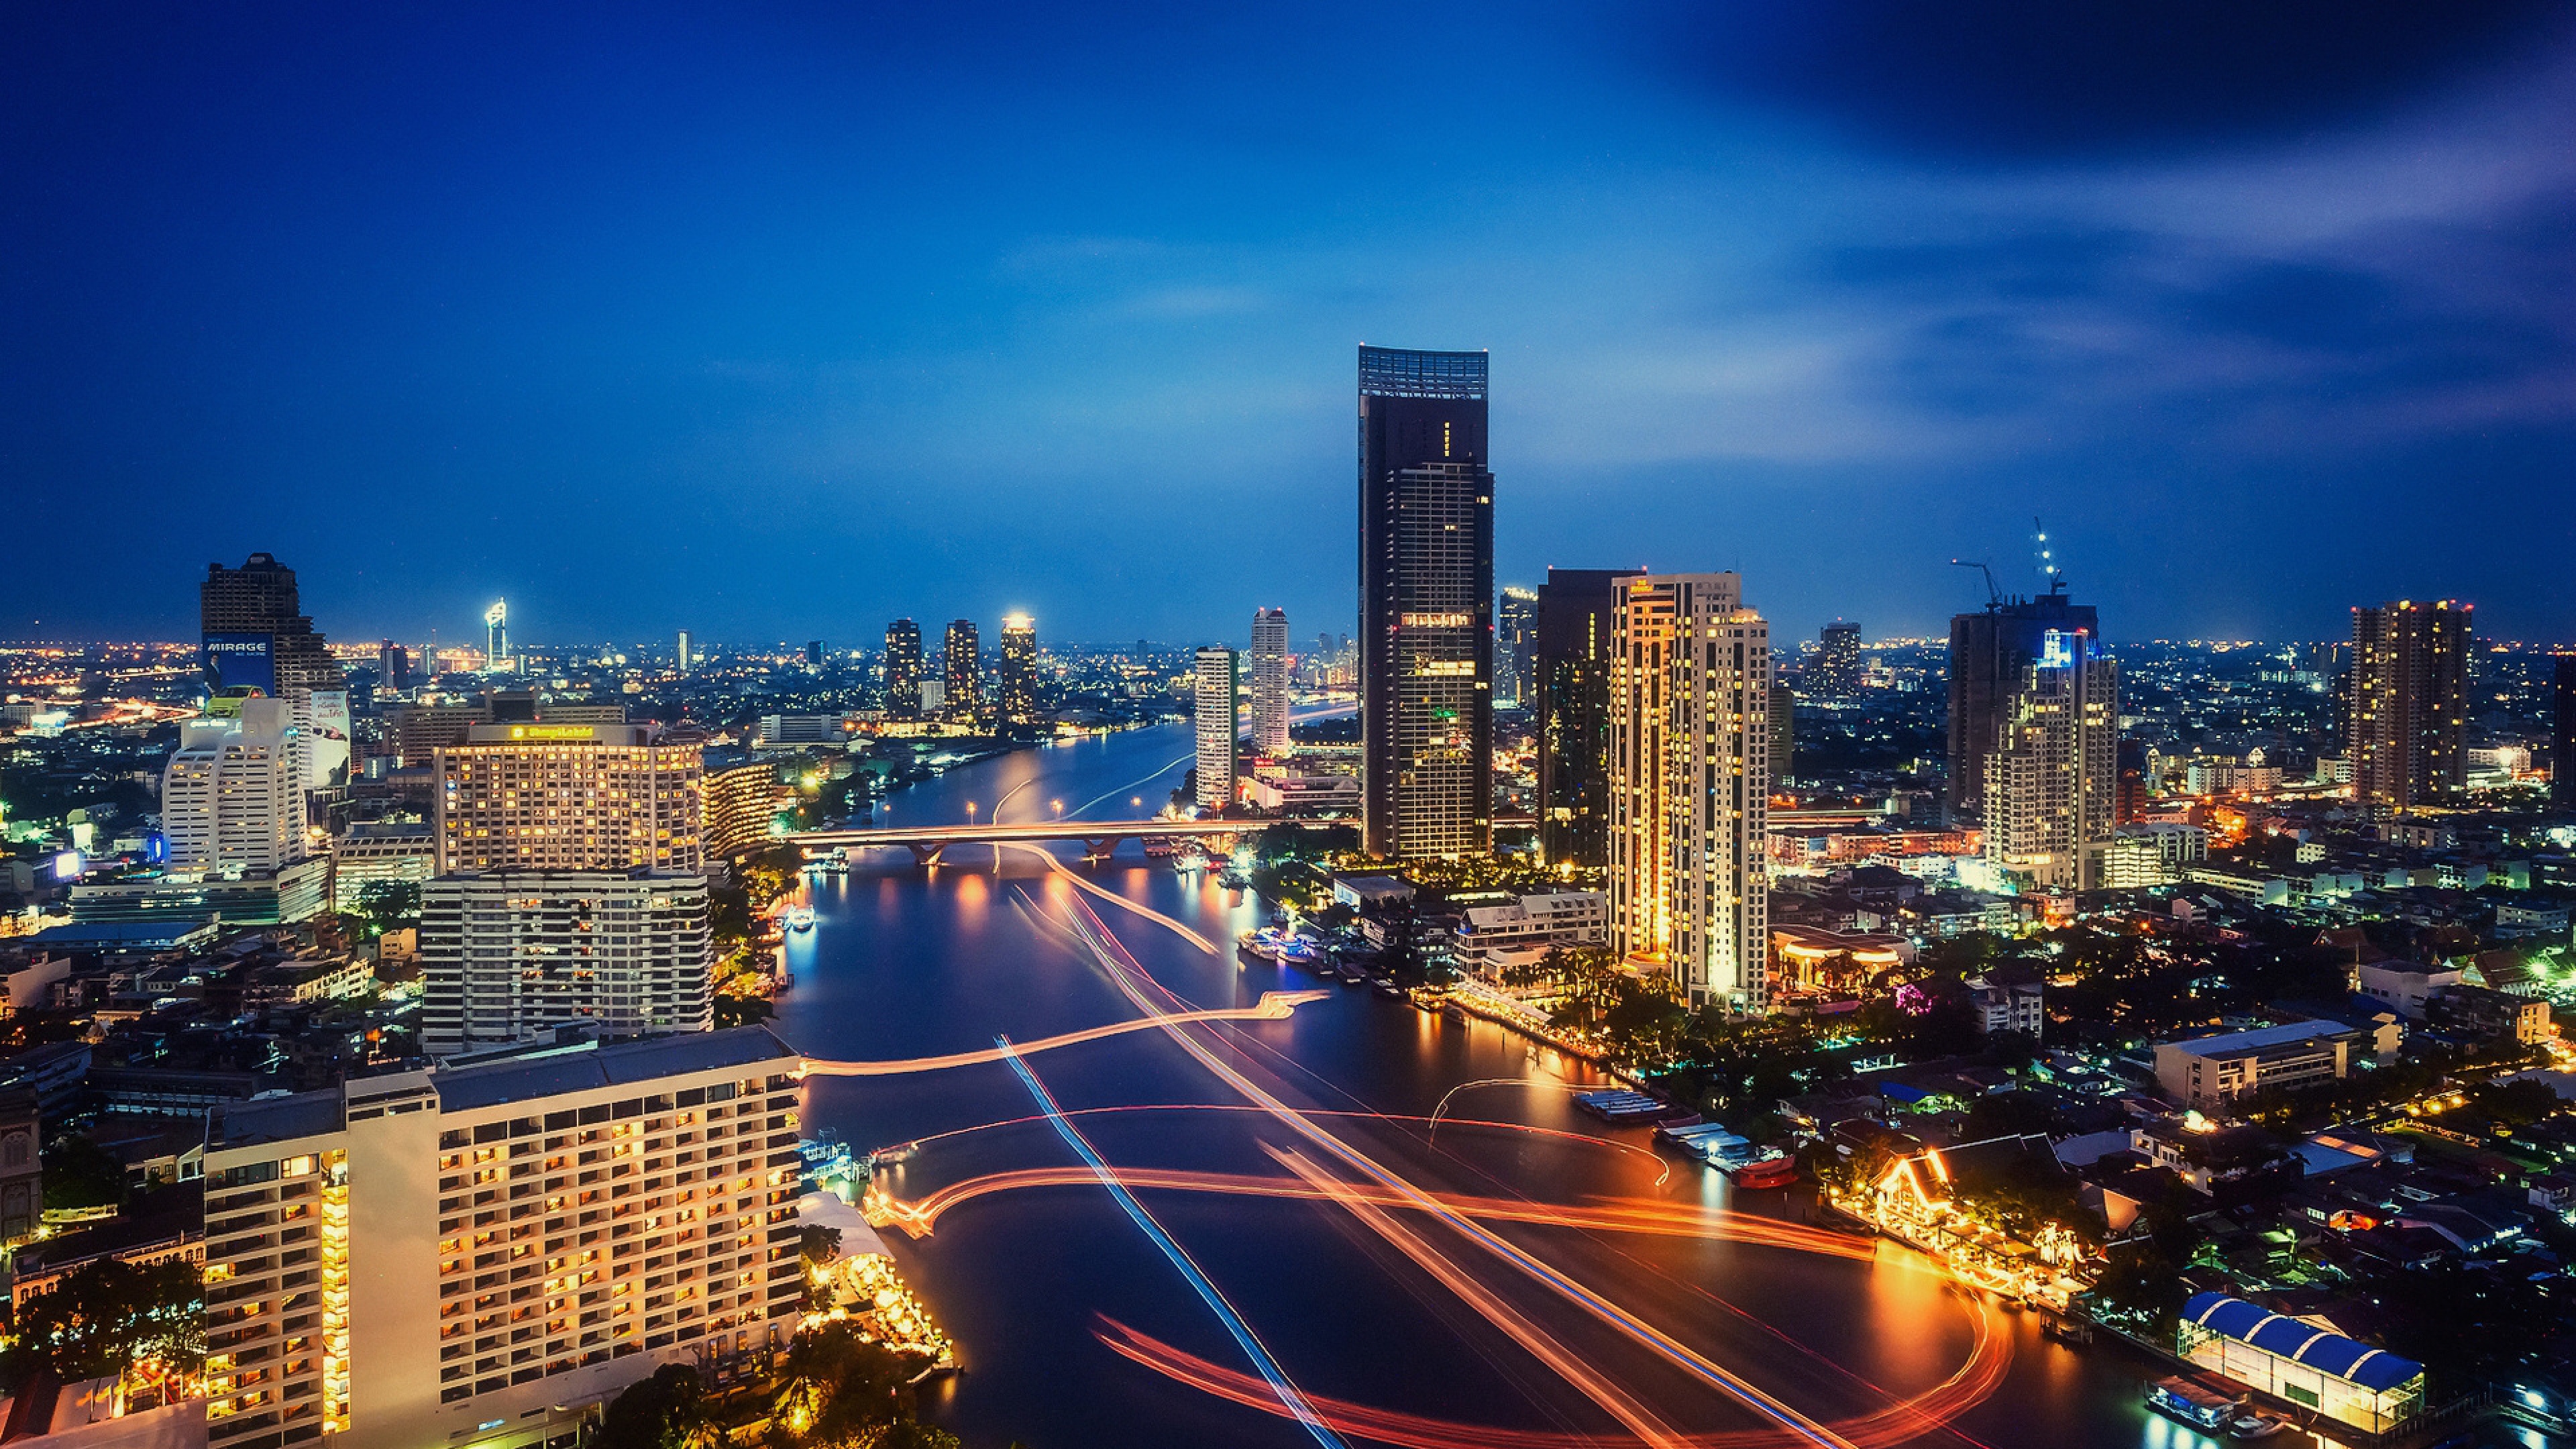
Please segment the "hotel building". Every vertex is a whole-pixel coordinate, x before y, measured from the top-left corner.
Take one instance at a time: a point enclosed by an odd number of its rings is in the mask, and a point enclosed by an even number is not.
[[[321,1440],[349,1449],[569,1449],[599,1405],[664,1364],[720,1360],[783,1340],[801,1312],[803,1288],[795,1204],[797,1055],[761,1026],[612,1046],[555,1050],[487,1064],[355,1079],[333,1089],[221,1106],[210,1119],[205,1165],[207,1442],[211,1449],[269,1449]]]
[[[1195,803],[1204,809],[1219,810],[1234,802],[1237,744],[1239,731],[1237,661],[1232,649],[1214,645],[1196,650],[1194,670]]]
[[[638,868],[630,871],[505,871],[444,875],[424,885],[420,936],[424,986],[420,1031],[423,1051],[439,1058],[473,1047],[527,1040],[556,1025],[594,1021],[612,1036],[708,1031],[712,1026],[711,943],[706,878],[693,873],[663,873]]]
[[[474,725],[465,743],[437,750],[438,791],[435,812],[439,873],[512,869],[593,870],[644,867],[667,872],[702,869],[703,787],[699,744],[659,744],[652,726],[536,723]]]

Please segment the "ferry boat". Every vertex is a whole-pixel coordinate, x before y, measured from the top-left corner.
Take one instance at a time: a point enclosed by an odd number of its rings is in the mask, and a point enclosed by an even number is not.
[[[838,874],[845,874],[851,869],[847,848],[836,847],[821,861],[821,868],[825,873]]]
[[[2201,1432],[2211,1434],[2225,1433],[2239,1414],[2239,1402],[2180,1375],[2159,1380],[2147,1388],[2145,1395],[2145,1407]]]
[[[1176,873],[1187,874],[1206,871],[1211,861],[1204,851],[1193,845],[1182,848],[1172,855],[1173,867]]]
[[[1755,1190],[1786,1187],[1797,1179],[1799,1170],[1796,1158],[1784,1153],[1772,1153],[1739,1163],[1719,1165],[1719,1169],[1736,1187]]]
[[[812,930],[815,922],[815,913],[810,906],[800,905],[790,908],[785,914],[785,921],[790,929],[799,932],[808,932]]]

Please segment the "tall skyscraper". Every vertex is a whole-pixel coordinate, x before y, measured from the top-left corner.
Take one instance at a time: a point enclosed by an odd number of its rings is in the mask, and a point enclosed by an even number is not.
[[[2551,797],[2554,808],[2561,814],[2576,814],[2576,655],[2561,654],[2554,659],[2554,712],[2551,765]]]
[[[1949,640],[1948,807],[1952,824],[1971,824],[1980,820],[1985,802],[1985,762],[2010,718],[2010,698],[2031,665],[2045,656],[2047,635],[2081,633],[2098,642],[2101,636],[2095,607],[2074,604],[2060,586],[2034,598],[1997,600],[1980,613],[1953,616]]]
[[[160,805],[172,874],[228,876],[271,874],[307,857],[304,743],[288,699],[252,698],[241,701],[237,714],[184,721],[179,745],[165,766]]]
[[[1253,753],[1275,759],[1284,756],[1290,747],[1290,705],[1288,649],[1289,625],[1283,609],[1258,609],[1253,622],[1250,659],[1253,693]]]
[[[1599,867],[1609,860],[1610,718],[1609,683],[1614,633],[1615,583],[1627,571],[1552,569],[1538,594],[1529,701],[1536,715],[1539,836],[1545,861]]]
[[[1237,660],[1233,650],[1220,645],[1197,649],[1194,662],[1195,802],[1204,809],[1218,809],[1233,803],[1235,791],[1235,763],[1239,730]]]
[[[2003,696],[2004,720],[1983,764],[1984,800],[1981,815],[1985,859],[2038,891],[2091,890],[2102,886],[2100,847],[2112,838],[2118,794],[2117,669],[2090,631],[2044,631],[2040,652]]]
[[[2400,809],[2440,801],[2465,789],[2468,669],[2473,627],[2473,606],[2452,600],[2428,602],[2398,601],[2376,608],[2355,608],[2349,742],[2356,800]]]
[[[378,652],[379,690],[387,692],[398,692],[408,690],[412,684],[410,659],[407,649],[388,639],[380,641]]]
[[[703,1365],[783,1344],[800,1318],[806,1279],[797,1269],[797,1053],[761,1026],[456,1067],[355,1078],[319,1091],[226,1103],[208,1115],[204,1162],[207,1349],[204,1436],[211,1449],[264,1449],[301,1443],[344,1449],[414,1449],[422,1444],[534,1449],[576,1441],[597,1405],[667,1364]]]
[[[804,660],[809,669],[819,671],[825,664],[827,653],[825,642],[821,640],[811,640],[806,643],[804,650]]]
[[[1767,780],[1773,785],[1788,781],[1794,775],[1794,736],[1796,696],[1792,690],[1778,682],[1776,672],[1769,693],[1768,716],[1768,733],[1770,748]]]
[[[249,685],[270,696],[305,699],[314,691],[345,689],[345,673],[327,650],[325,638],[302,612],[296,574],[265,552],[252,553],[239,570],[212,563],[201,586],[202,657],[210,690]]]
[[[1019,612],[1004,617],[998,665],[998,688],[1000,711],[1007,722],[1026,725],[1038,722],[1037,642],[1033,617]]]
[[[977,625],[972,620],[956,619],[946,626],[943,653],[943,662],[946,685],[946,707],[952,714],[967,717],[975,716],[982,707],[982,690],[979,634]]]
[[[1481,854],[1491,838],[1492,568],[1492,477],[1487,452],[1487,355],[1482,352],[1425,352],[1362,346],[1359,351],[1361,657],[1359,662],[1365,848],[1372,854],[1396,859]]]
[[[1855,622],[1837,621],[1824,625],[1820,633],[1820,649],[1807,687],[1810,693],[1826,697],[1846,698],[1859,694],[1863,681],[1860,626]]]
[[[424,886],[419,940],[423,978],[420,1045],[432,1057],[533,1038],[556,1026],[592,1021],[613,1037],[712,1029],[711,952],[706,878],[697,874],[634,871],[498,871],[438,876]]]
[[[885,632],[884,685],[884,707],[887,714],[907,717],[918,713],[923,664],[920,630],[910,617],[890,622]]]
[[[1770,662],[1768,624],[1743,601],[1740,575],[1727,573],[1622,576],[1616,586],[1609,694],[1611,721],[1610,855],[1612,943],[1642,969],[1664,969],[1694,1008],[1715,1002],[1737,1011],[1761,1011],[1767,1006],[1766,844]]]
[[[691,632],[684,629],[678,631],[676,656],[677,672],[685,674],[690,672],[693,662]]]
[[[510,638],[506,600],[497,600],[485,611],[484,620],[487,627],[486,670],[495,672],[506,671],[511,667]]]
[[[438,872],[514,869],[700,871],[703,865],[704,796],[700,745],[657,743],[655,726],[531,723],[470,725],[465,742],[436,749]]]
[[[1500,702],[1524,707],[1533,704],[1536,688],[1532,678],[1536,639],[1537,591],[1510,585],[1502,590],[1496,613],[1495,680],[1494,697]]]

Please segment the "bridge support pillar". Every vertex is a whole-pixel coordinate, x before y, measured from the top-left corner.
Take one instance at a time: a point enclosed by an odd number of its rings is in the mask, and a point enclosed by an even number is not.
[[[926,867],[941,863],[942,856],[948,847],[949,842],[904,842],[915,858],[916,865]]]
[[[1119,843],[1119,836],[1102,838],[1086,838],[1082,840],[1085,862],[1089,864],[1105,863],[1114,855]]]

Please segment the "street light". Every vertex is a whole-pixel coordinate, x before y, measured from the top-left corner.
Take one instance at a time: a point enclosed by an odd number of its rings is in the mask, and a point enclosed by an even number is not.
[[[971,824],[975,817],[977,809],[976,803],[970,800],[966,802],[966,808]]]

